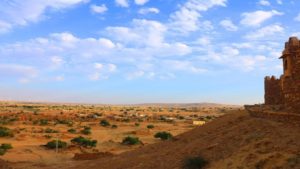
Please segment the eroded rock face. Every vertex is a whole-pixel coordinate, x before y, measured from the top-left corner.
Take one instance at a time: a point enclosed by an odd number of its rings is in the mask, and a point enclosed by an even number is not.
[[[276,79],[274,76],[265,78],[265,105],[284,105],[285,109],[290,112],[295,113],[300,113],[300,42],[297,37],[291,37],[288,42],[285,43],[285,48],[280,59],[284,60],[283,61],[284,74],[279,78],[281,79]]]

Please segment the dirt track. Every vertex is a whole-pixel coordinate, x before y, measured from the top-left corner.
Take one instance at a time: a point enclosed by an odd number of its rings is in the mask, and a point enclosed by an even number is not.
[[[136,150],[124,153],[118,156],[110,157],[88,161],[77,161],[65,163],[50,167],[44,166],[42,168],[81,169],[171,169],[182,168],[183,160],[190,157],[202,155],[210,163],[206,168],[217,169],[252,169],[289,169],[291,168],[300,169],[300,127],[290,124],[252,117],[244,112],[237,112],[219,118],[208,124],[185,133],[178,136],[174,140],[170,141],[162,142],[140,148]]]

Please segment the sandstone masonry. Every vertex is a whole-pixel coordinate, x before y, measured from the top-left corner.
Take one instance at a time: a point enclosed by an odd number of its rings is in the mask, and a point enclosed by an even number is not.
[[[300,114],[300,42],[297,37],[291,37],[288,42],[285,43],[285,48],[280,59],[282,59],[283,63],[284,74],[278,79],[273,76],[265,78],[265,105],[282,105],[288,112]]]

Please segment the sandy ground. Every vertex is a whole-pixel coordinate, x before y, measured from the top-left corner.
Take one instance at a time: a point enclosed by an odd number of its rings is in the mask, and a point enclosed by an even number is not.
[[[256,118],[250,116],[245,112],[238,112],[229,114],[215,120],[205,125],[179,135],[174,140],[161,142],[142,147],[135,150],[123,153],[117,156],[88,161],[77,161],[61,163],[55,166],[46,166],[43,168],[82,169],[176,169],[182,168],[184,162],[186,158],[201,156],[209,162],[206,168],[213,169],[300,169],[300,129],[299,125],[295,125],[273,121],[272,120]]]
[[[123,107],[95,106],[65,105],[30,104],[0,103],[0,123],[6,122],[8,118],[17,120],[0,125],[11,129],[14,133],[14,137],[0,137],[0,143],[9,143],[14,147],[3,156],[0,156],[0,159],[8,162],[15,168],[29,169],[42,168],[59,165],[65,166],[74,163],[74,153],[89,153],[108,152],[115,155],[144,147],[161,142],[161,141],[153,137],[156,132],[165,131],[172,133],[175,137],[196,127],[191,122],[205,117],[207,121],[212,121],[216,118],[236,108],[219,106],[214,107],[206,106],[198,108],[190,108],[150,107]],[[53,150],[46,149],[43,145],[52,140],[58,138],[72,146],[70,139],[81,136],[93,139],[98,141],[97,146],[89,149],[71,146],[70,148],[61,150],[57,153]],[[125,136],[130,136],[139,137],[143,144],[133,146],[128,146],[120,144]],[[100,119],[106,119],[113,125],[117,125],[119,128],[104,127],[99,125]],[[72,121],[74,125],[70,126],[64,124],[55,124],[55,119],[63,119]],[[91,135],[84,135],[79,132],[85,126],[91,127]],[[34,124],[41,119],[46,119],[50,121],[47,125]],[[93,114],[101,112],[102,116],[96,119],[85,116]],[[59,133],[44,133],[47,128],[59,131]],[[171,122],[160,120],[161,116],[172,119]],[[67,131],[71,128],[76,129],[78,133],[72,134]],[[146,127],[150,124],[154,125],[153,130]],[[128,122],[122,121],[122,118],[131,120]],[[49,135],[51,138],[44,137]],[[136,123],[140,124],[137,127]]]

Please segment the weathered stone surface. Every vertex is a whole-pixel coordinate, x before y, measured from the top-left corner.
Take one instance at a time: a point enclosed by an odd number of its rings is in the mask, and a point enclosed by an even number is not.
[[[265,105],[284,105],[285,109],[289,112],[296,113],[300,113],[300,42],[297,37],[291,37],[288,42],[285,43],[285,48],[280,59],[284,60],[283,61],[284,74],[279,78],[281,79],[276,79],[274,76],[265,78]]]

